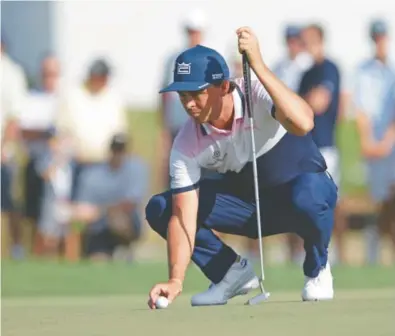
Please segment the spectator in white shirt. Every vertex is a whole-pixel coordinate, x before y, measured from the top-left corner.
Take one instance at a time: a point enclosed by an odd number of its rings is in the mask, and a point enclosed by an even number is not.
[[[111,68],[105,60],[99,59],[92,63],[89,69],[87,79],[85,83],[76,87],[67,93],[61,103],[56,125],[58,133],[67,133],[72,139],[75,152],[75,160],[76,162],[73,185],[73,199],[77,187],[76,182],[81,172],[105,161],[107,157],[107,146],[114,134],[121,132],[127,132],[128,125],[127,120],[126,109],[120,95],[110,84]]]

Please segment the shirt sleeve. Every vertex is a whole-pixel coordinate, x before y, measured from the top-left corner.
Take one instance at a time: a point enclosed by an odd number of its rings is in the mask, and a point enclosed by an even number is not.
[[[308,71],[305,71],[301,76],[300,82],[296,92],[301,96],[303,97],[306,93],[306,78]]]
[[[186,155],[182,153],[173,147],[170,156],[170,166],[171,188],[173,193],[180,193],[196,189],[198,188],[201,175],[201,169],[197,162],[195,158]]]
[[[337,71],[336,67],[335,67],[331,65],[328,65],[324,67],[323,71],[323,75],[319,85],[323,86],[328,90],[329,90],[331,94],[333,93],[338,85]]]

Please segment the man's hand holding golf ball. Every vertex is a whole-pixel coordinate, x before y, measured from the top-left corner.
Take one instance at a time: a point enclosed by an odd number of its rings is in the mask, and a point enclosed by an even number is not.
[[[181,280],[177,279],[170,279],[169,282],[156,284],[150,291],[148,304],[151,309],[157,309],[166,308],[168,304],[169,304],[181,293],[183,288]]]

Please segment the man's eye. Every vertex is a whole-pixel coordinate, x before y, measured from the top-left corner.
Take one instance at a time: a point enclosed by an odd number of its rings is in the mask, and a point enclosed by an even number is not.
[[[198,91],[194,91],[190,93],[193,97],[196,97],[204,93],[204,90],[200,90]]]

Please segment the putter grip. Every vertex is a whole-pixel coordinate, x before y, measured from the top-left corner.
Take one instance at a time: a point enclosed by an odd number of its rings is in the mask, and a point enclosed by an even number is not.
[[[253,115],[252,106],[252,99],[251,95],[252,91],[251,84],[251,73],[247,55],[246,52],[243,52],[242,55],[243,74],[244,80],[244,88],[246,100],[246,104],[248,116],[250,119]]]

